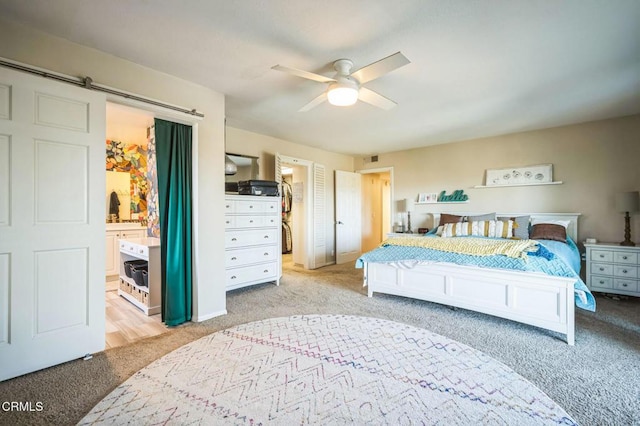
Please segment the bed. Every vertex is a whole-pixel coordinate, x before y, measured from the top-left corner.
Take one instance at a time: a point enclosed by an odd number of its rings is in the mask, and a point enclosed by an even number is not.
[[[364,284],[368,289],[368,296],[379,293],[408,297],[471,310],[565,334],[568,345],[575,345],[575,306],[589,310],[595,310],[595,300],[579,276],[580,258],[575,243],[578,233],[578,213],[572,213],[495,213],[499,220],[514,219],[508,226],[525,219],[528,232],[532,223],[564,223],[567,241],[555,241],[540,239],[534,241],[527,239],[535,248],[522,239],[519,245],[530,245],[527,251],[516,261],[506,255],[480,256],[445,252],[413,246],[415,245],[454,242],[470,245],[476,240],[494,240],[508,244],[517,243],[512,239],[466,236],[459,238],[442,238],[436,235],[406,236],[387,240],[378,248],[364,254],[356,261],[356,267],[364,268]],[[440,222],[440,214],[433,214],[436,227]],[[483,258],[479,264],[472,264],[477,258]],[[498,263],[484,263],[489,259]]]

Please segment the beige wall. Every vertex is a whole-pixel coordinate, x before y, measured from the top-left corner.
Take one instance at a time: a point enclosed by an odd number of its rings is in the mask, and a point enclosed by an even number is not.
[[[196,221],[196,279],[194,317],[202,319],[224,313],[226,308],[226,295],[223,276],[224,262],[224,240],[213,237],[224,234],[224,212],[219,207],[224,191],[224,96],[207,88],[138,65],[101,52],[0,19],[0,56],[5,58],[73,76],[90,76],[97,83],[152,98],[164,102],[196,109],[206,115],[198,124],[197,166],[199,171],[198,179],[193,185],[198,187],[199,197],[195,200],[194,213]]]
[[[577,212],[582,213],[579,223],[579,239],[594,237],[602,241],[622,242],[624,225],[623,215],[614,210],[614,196],[616,192],[640,190],[640,115],[549,129],[428,147],[379,155],[379,162],[365,164],[362,158],[356,160],[356,169],[394,166],[394,188],[396,200],[407,198],[417,198],[417,194],[463,189],[471,201],[467,204],[429,204],[417,205],[412,216],[412,228],[432,226],[430,212]],[[504,168],[552,163],[554,180],[563,181],[562,185],[476,189],[472,186],[484,184],[484,176],[486,168]],[[632,217],[632,240],[640,244],[640,214]]]
[[[326,208],[327,220],[326,224],[327,246],[327,260],[331,262],[335,261],[334,249],[335,239],[334,223],[335,219],[334,198],[334,170],[354,171],[354,157],[334,153],[267,136],[229,127],[227,127],[226,140],[226,151],[244,155],[256,156],[260,157],[260,179],[274,180],[275,172],[275,153],[295,158],[312,161],[326,166]]]

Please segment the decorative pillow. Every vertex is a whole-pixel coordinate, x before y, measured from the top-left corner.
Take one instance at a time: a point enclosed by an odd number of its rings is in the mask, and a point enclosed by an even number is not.
[[[493,213],[489,213],[481,215],[469,216],[467,216],[465,221],[471,222],[476,221],[489,221],[496,220],[496,214],[494,211]],[[509,218],[505,219],[509,221]]]
[[[567,237],[566,231],[566,227],[561,224],[545,223],[540,223],[532,226],[532,229],[530,237],[533,240],[540,240],[540,239],[557,241],[566,243]]]
[[[455,223],[462,222],[464,218],[464,216],[455,215],[443,213],[440,216],[440,221],[439,225],[444,225],[448,223]]]
[[[481,236],[503,238],[511,238],[513,234],[513,221],[510,220],[506,221],[478,221],[468,222],[450,223],[443,225],[442,237],[473,236]]]
[[[529,232],[529,227],[530,215],[523,215],[525,216],[505,217],[498,217],[498,220],[512,220],[515,222],[514,225],[513,238],[518,239],[530,239]]]
[[[536,219],[534,218],[531,223],[532,225],[543,224],[554,224],[563,226],[566,229],[570,223],[570,220],[556,220]]]

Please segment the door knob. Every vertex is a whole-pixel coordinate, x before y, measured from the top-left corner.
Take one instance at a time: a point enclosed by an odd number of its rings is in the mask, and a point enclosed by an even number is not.
[[[341,221],[337,221],[338,226],[339,225],[343,225],[344,223]]]

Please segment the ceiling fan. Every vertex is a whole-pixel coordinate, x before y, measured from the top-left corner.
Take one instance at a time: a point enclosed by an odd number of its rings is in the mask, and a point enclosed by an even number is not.
[[[305,112],[317,106],[326,100],[332,105],[341,106],[353,105],[359,100],[383,109],[388,110],[396,106],[395,102],[363,86],[363,85],[411,62],[401,52],[397,52],[391,55],[352,72],[353,62],[348,59],[341,59],[334,62],[334,67],[337,74],[332,78],[310,72],[278,65],[272,67],[272,69],[285,72],[303,78],[323,83],[328,83],[327,90],[300,109],[299,112]]]

